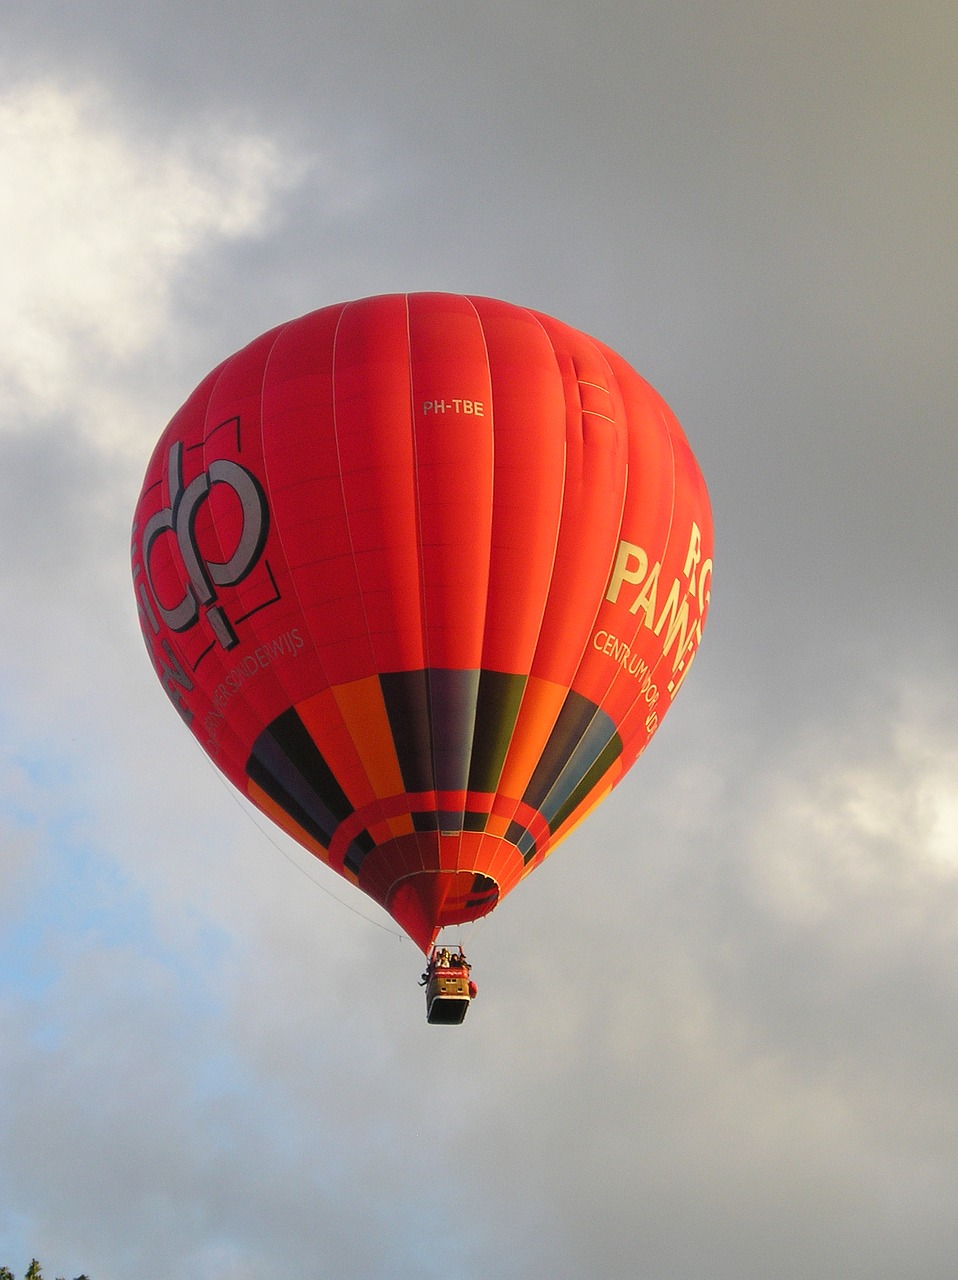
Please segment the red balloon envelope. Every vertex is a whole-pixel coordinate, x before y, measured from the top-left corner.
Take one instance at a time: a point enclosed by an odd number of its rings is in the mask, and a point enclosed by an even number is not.
[[[157,675],[191,731],[232,783],[306,848],[380,903],[425,951],[441,927],[483,916],[543,859],[628,770],[659,725],[694,657],[709,603],[713,530],[705,485],[680,426],[660,396],[608,347],[554,319],[504,302],[449,294],[384,295],[328,307],[271,330],[212,371],[173,418],[150,460],[132,531],[133,574],[143,632]]]

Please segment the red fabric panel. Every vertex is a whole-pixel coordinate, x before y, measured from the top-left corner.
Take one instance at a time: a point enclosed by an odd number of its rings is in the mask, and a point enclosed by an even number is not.
[[[553,573],[562,503],[565,456],[565,399],[561,375],[546,330],[533,314],[490,299],[475,299],[475,305],[482,324],[491,372],[494,409],[494,478],[488,598],[481,666],[497,671],[526,674],[531,671]]]
[[[409,297],[409,337],[423,608],[426,632],[426,666],[440,668],[477,669],[481,664],[484,622],[488,589],[493,473],[493,411],[492,392],[484,338],[473,303],[467,298],[429,294]]]
[[[345,309],[333,352],[335,404],[335,441],[351,546],[372,656],[368,672],[414,670],[425,667],[415,476],[415,458],[405,297],[397,295],[352,303]]]

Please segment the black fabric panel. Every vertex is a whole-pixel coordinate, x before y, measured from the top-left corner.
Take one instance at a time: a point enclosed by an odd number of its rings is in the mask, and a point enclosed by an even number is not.
[[[476,714],[476,708],[480,675],[479,670],[427,669],[427,678],[435,784],[438,790],[463,791],[467,788]]]
[[[486,905],[489,901],[494,900],[498,897],[499,889],[497,883],[492,878],[481,873],[476,873],[466,905],[469,910],[481,906]]]
[[[354,811],[351,804],[294,708],[290,708],[274,720],[257,738],[246,767],[246,774],[312,837],[327,848],[337,826]]]
[[[544,801],[569,761],[576,747],[588,729],[598,710],[595,704],[571,689],[566,697],[544,751],[522,798],[524,803],[537,810],[541,810]]]
[[[527,864],[535,852],[535,841],[528,829],[518,821],[513,820],[507,830],[504,838],[516,847]]]
[[[265,763],[255,755],[255,748],[246,765],[247,776],[254,782],[309,835],[327,849],[332,836],[331,823],[321,823],[283,787]]]
[[[584,799],[622,752],[622,743],[618,733],[614,732],[612,737],[605,745],[596,759],[568,794],[562,794],[563,790],[562,786],[555,788],[555,794],[550,794],[543,809],[543,815],[549,824],[551,833],[557,830],[573,811]],[[578,774],[577,769],[572,775],[573,780]]]
[[[511,674],[483,669],[480,674],[468,787],[472,791],[492,792],[496,790],[511,740],[528,676]]]
[[[427,678],[424,669],[407,672],[383,673],[379,677],[385,705],[405,789],[413,793],[435,790],[433,767]]]
[[[367,854],[375,848],[375,842],[368,831],[364,830],[350,843],[344,858],[344,865],[356,874],[358,874],[363,861]]]
[[[294,707],[275,718],[266,731],[278,745],[286,757],[339,823],[353,812],[353,807],[299,716]]]

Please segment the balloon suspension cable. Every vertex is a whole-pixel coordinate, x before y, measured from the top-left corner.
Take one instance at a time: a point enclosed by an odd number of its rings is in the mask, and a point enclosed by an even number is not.
[[[366,915],[362,911],[340,898],[316,878],[276,840],[269,829],[261,825],[252,806],[248,806],[247,802],[230,782],[216,767],[204,751],[204,758],[216,777],[230,795],[246,817],[258,831],[287,861],[316,887],[338,904],[376,928],[404,942],[411,942],[405,933],[397,931]]]
[[[486,915],[449,928],[455,929],[456,945],[464,950],[471,946],[481,928],[487,921],[489,915]]]

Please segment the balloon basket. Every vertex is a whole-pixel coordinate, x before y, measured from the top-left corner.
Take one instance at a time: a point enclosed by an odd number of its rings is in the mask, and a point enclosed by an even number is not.
[[[425,986],[426,1008],[426,1022],[432,1025],[457,1025],[463,1022],[472,1000],[476,994],[476,987],[470,976],[470,966],[460,946],[456,952],[446,947],[433,947],[429,959],[429,963],[421,981]]]

